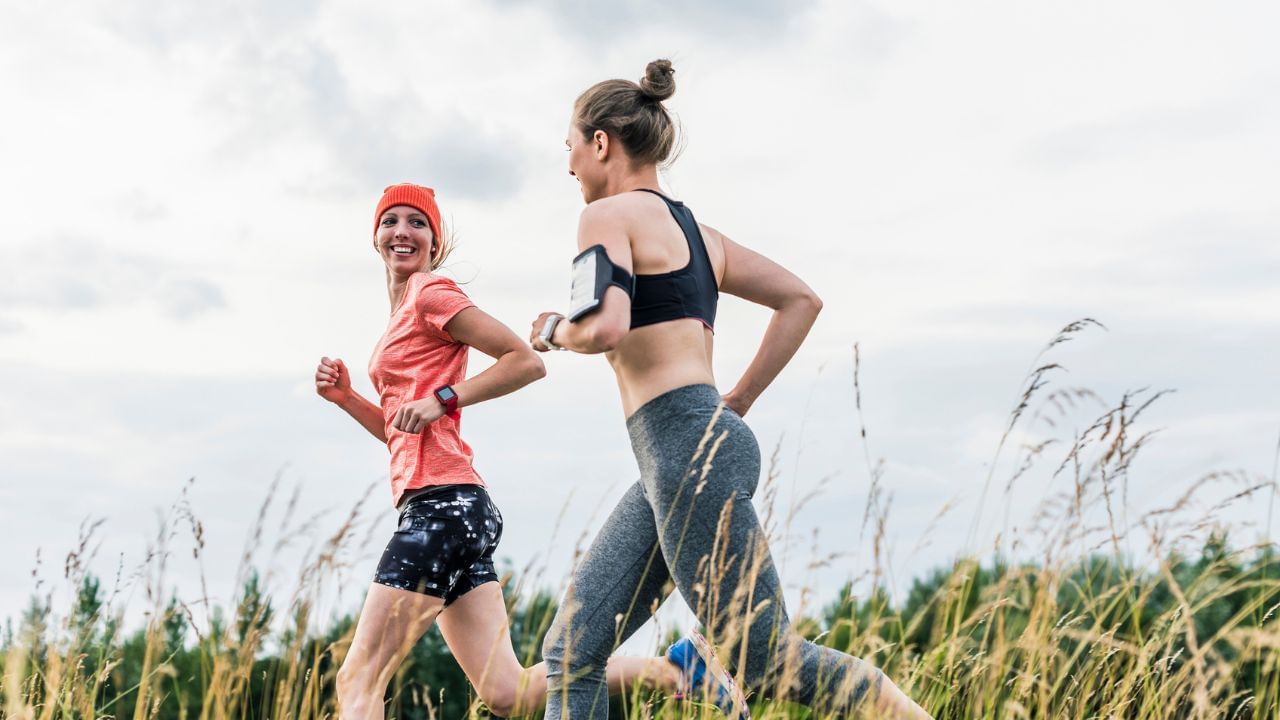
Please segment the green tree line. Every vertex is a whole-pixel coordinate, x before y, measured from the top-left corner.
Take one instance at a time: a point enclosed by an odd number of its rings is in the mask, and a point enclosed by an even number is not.
[[[1213,535],[1193,557],[1170,556],[1156,568],[1136,567],[1113,556],[1095,555],[1057,569],[1022,563],[961,561],[916,580],[897,604],[882,587],[860,598],[848,584],[816,615],[796,620],[797,629],[813,640],[876,662],[938,718],[1011,717],[1279,717],[1280,563],[1272,546],[1234,553],[1221,535]],[[354,614],[339,618],[320,631],[310,631],[312,607],[298,600],[281,615],[256,574],[249,574],[232,609],[214,608],[201,629],[176,597],[156,609],[142,626],[127,632],[108,606],[100,579],[84,575],[73,606],[57,624],[48,602],[36,598],[17,623],[7,622],[0,647],[0,704],[8,717],[104,717],[167,720],[195,718],[313,718],[334,714],[333,677],[354,630]],[[388,691],[388,716],[413,719],[487,717],[437,631],[430,631],[415,647]],[[546,591],[507,597],[517,655],[528,664],[540,661],[541,640],[556,609],[556,599]],[[634,718],[637,703],[657,717],[693,717],[663,698],[638,693],[620,701]],[[771,709],[786,717],[807,717],[806,712],[757,699],[757,714]]]

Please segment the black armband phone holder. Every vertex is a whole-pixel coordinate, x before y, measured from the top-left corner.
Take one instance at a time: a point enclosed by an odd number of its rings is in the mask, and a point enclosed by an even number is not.
[[[619,287],[630,297],[634,292],[634,278],[632,274],[614,264],[609,258],[603,245],[597,244],[585,250],[574,258],[572,265],[572,286],[569,312],[567,318],[572,322],[593,312],[602,304],[606,289],[612,285]]]

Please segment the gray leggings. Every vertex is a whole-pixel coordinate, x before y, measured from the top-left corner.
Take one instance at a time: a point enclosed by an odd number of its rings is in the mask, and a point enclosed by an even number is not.
[[[720,394],[711,385],[693,385],[672,390],[645,404],[626,421],[642,478],[625,493],[575,571],[569,591],[543,643],[549,686],[546,718],[580,720],[609,717],[604,667],[610,654],[655,612],[672,579],[716,646],[727,649],[721,659],[734,670],[748,690],[805,704],[824,712],[851,713],[872,687],[878,692],[883,676],[877,668],[855,657],[808,642],[792,631],[783,603],[780,584],[751,500],[760,476],[760,451],[753,434],[737,414],[720,406]]]

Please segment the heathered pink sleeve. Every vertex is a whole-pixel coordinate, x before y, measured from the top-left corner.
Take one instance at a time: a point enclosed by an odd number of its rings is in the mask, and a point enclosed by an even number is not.
[[[425,328],[450,342],[455,341],[444,328],[458,312],[475,305],[453,280],[435,275],[431,275],[421,288],[415,300],[415,310],[419,320]]]

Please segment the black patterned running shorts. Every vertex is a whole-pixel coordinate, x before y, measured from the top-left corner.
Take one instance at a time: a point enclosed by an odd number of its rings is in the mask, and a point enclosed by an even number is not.
[[[499,580],[493,562],[493,555],[501,536],[503,519],[482,485],[457,483],[419,490],[403,505],[397,530],[388,544],[378,565],[374,581],[380,584],[442,598],[446,605],[484,583]]]

